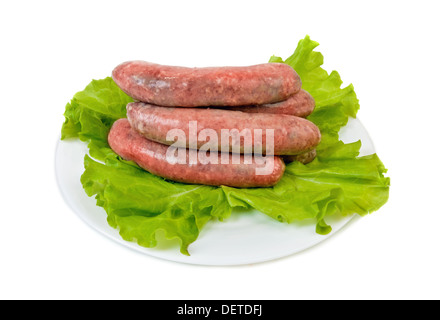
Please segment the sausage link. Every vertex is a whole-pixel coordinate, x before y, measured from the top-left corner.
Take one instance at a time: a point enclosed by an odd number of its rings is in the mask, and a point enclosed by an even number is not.
[[[200,148],[207,142],[198,140],[200,132],[205,129],[213,130],[218,138],[218,150],[240,153],[260,152],[281,155],[295,155],[309,151],[319,144],[321,135],[317,126],[308,120],[294,116],[274,114],[250,113],[218,109],[184,108],[173,108],[156,106],[139,102],[127,104],[127,116],[131,126],[148,139],[164,144],[172,145],[174,141],[167,140],[167,134],[174,129],[181,129],[184,133],[185,141],[177,141],[175,145],[184,148]],[[224,131],[231,132],[234,130],[244,135],[240,137],[238,134],[236,139],[228,140],[229,149],[222,148],[222,143],[226,143],[221,138]],[[190,144],[190,122],[197,123],[197,136],[192,139],[197,139],[197,146]],[[272,128],[273,132],[273,150],[266,150],[266,146],[270,139],[267,135]],[[250,145],[250,150],[245,148],[245,141]],[[261,139],[256,135],[261,133]]]
[[[119,119],[113,125],[109,133],[108,140],[109,144],[113,151],[123,158],[137,163],[140,167],[149,172],[158,176],[171,180],[184,183],[199,184],[218,186],[222,185],[234,187],[269,187],[278,183],[284,173],[285,165],[281,157],[261,158],[252,157],[252,164],[244,164],[244,155],[240,155],[240,164],[232,164],[231,154],[228,155],[229,159],[229,164],[222,164],[220,160],[221,154],[219,154],[218,164],[209,163],[203,164],[199,161],[195,164],[189,164],[189,158],[198,152],[197,150],[180,149],[185,152],[186,160],[186,164],[174,163],[168,159],[167,152],[169,146],[163,145],[146,139],[133,129],[127,119]],[[270,174],[262,175],[256,175],[256,168],[266,165],[261,162],[256,161],[271,161],[273,158],[273,169]]]
[[[268,63],[244,67],[216,67],[194,68],[161,65],[142,61],[131,61],[120,64],[113,70],[112,76],[117,85],[127,94],[137,100],[161,106],[186,107],[211,106],[228,106],[255,105],[278,102],[286,99],[299,91],[301,87],[301,79],[292,67],[282,63]]]
[[[251,106],[228,107],[229,110],[240,111],[250,113],[261,113],[282,114],[291,115],[305,118],[311,114],[314,110],[315,106],[315,101],[311,95],[305,90],[301,89],[298,93],[288,98],[287,100],[276,103]]]
[[[315,159],[317,154],[316,149],[314,149],[312,150],[301,154],[288,156],[283,156],[283,160],[287,163],[291,162],[298,161],[304,164],[308,164],[309,163]]]

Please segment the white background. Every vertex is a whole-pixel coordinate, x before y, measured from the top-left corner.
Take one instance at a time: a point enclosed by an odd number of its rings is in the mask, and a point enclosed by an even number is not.
[[[438,1],[156,1],[108,1],[2,1],[0,5],[0,83],[2,112],[1,133],[0,272],[0,298],[5,299],[423,299],[440,299],[439,133],[438,129],[440,72]],[[159,63],[190,66],[227,65],[248,65],[267,61],[273,53],[286,59],[294,50],[298,41],[308,34],[321,44],[317,49],[324,54],[326,70],[339,70],[345,85],[354,84],[361,106],[358,116],[369,131],[379,155],[389,170],[391,185],[389,202],[376,213],[357,220],[342,231],[321,244],[296,255],[265,263],[236,267],[209,267],[186,265],[152,258],[119,245],[92,230],[68,208],[59,194],[54,173],[54,153],[62,122],[65,105],[76,92],[83,89],[91,80],[107,77],[115,65],[125,60],[141,59]]]

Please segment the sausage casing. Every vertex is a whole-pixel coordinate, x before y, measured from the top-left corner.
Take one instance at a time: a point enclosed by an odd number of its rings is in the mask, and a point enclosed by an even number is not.
[[[127,104],[127,116],[131,126],[148,139],[164,144],[173,144],[178,147],[199,149],[208,141],[199,138],[203,130],[209,130],[214,132],[218,138],[217,145],[218,149],[224,152],[247,153],[256,153],[280,155],[295,155],[312,150],[319,144],[321,137],[319,129],[316,125],[305,119],[293,116],[276,114],[248,113],[219,109],[183,108],[173,108],[156,106],[139,102]],[[167,135],[175,129],[183,130],[185,141],[175,141]],[[244,134],[236,139],[225,141],[221,138],[225,133],[233,131]],[[190,141],[191,137],[190,123],[196,123],[197,129],[195,141],[196,145]],[[271,141],[273,141],[273,148],[269,149]],[[227,149],[224,142],[228,144]]]
[[[307,164],[311,162],[316,158],[317,154],[316,148],[312,150],[301,154],[288,156],[283,156],[283,160],[287,163],[296,161],[300,162],[304,164]]]
[[[209,106],[228,106],[257,105],[269,103],[274,103],[285,100],[299,91],[301,87],[301,79],[292,67],[282,63],[268,63],[244,67],[215,67],[193,68],[161,65],[143,61],[128,61],[117,66],[112,73],[113,81],[127,94],[137,100],[161,106],[188,107]]]
[[[113,151],[124,159],[136,162],[140,167],[153,174],[171,180],[186,183],[218,186],[222,185],[234,187],[269,187],[275,185],[281,179],[285,169],[284,161],[279,157],[258,158],[254,157],[252,163],[246,164],[244,160],[244,156],[240,155],[240,164],[234,164],[230,158],[228,164],[223,164],[220,160],[221,154],[218,155],[219,159],[218,164],[211,163],[203,164],[199,161],[195,164],[190,164],[190,158],[199,151],[182,149],[180,151],[185,152],[186,162],[183,164],[171,162],[167,152],[170,147],[147,139],[141,135],[131,127],[127,119],[119,119],[113,125],[108,136],[108,142]],[[266,161],[273,161],[272,172],[262,175],[256,174],[256,169],[264,166]],[[230,153],[227,157],[233,157]]]
[[[291,115],[305,118],[311,114],[314,110],[315,106],[315,101],[311,95],[305,90],[301,89],[299,92],[285,100],[277,103],[249,106],[230,107],[229,110],[240,111],[250,113],[261,113],[282,114]]]

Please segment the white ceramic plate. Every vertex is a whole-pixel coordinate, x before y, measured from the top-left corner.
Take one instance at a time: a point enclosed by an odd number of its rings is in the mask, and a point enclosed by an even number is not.
[[[84,221],[94,229],[120,244],[145,254],[164,259],[179,262],[203,265],[237,265],[257,263],[272,260],[291,255],[311,247],[323,241],[334,234],[350,221],[352,217],[336,218],[326,218],[326,222],[331,225],[333,230],[329,235],[323,236],[315,232],[315,221],[287,224],[281,223],[255,210],[251,211],[234,211],[230,218],[224,222],[213,221],[203,228],[197,240],[189,246],[190,257],[180,254],[177,240],[173,241],[167,240],[158,234],[159,245],[155,248],[144,248],[133,242],[123,240],[119,235],[118,231],[108,225],[106,219],[107,215],[103,208],[97,206],[94,197],[88,197],[84,191],[80,182],[80,177],[84,171],[83,159],[87,151],[86,145],[79,141],[59,141],[56,148],[55,163],[56,175],[61,194],[72,210]],[[345,143],[362,140],[361,156],[371,154],[375,152],[373,144],[366,130],[358,119],[350,119],[346,127],[341,129],[340,137]]]

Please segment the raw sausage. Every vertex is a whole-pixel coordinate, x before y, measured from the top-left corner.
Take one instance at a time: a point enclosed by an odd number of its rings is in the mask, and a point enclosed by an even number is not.
[[[288,162],[298,161],[304,164],[307,164],[314,160],[317,154],[316,148],[312,150],[301,154],[289,156],[283,156],[283,160],[287,163]]]
[[[228,109],[236,111],[240,111],[250,113],[264,113],[283,114],[296,116],[301,117],[306,117],[310,115],[314,110],[315,106],[315,102],[312,96],[305,90],[301,89],[300,91],[286,100],[277,103],[249,106],[230,107]]]
[[[319,144],[321,136],[318,127],[308,120],[293,116],[273,114],[250,113],[217,109],[177,108],[171,108],[156,106],[139,102],[127,104],[127,116],[131,126],[148,139],[168,145],[174,144],[174,139],[166,136],[174,129],[183,130],[185,141],[180,144],[176,141],[178,147],[187,148],[199,148],[205,144],[206,140],[199,141],[198,137],[203,129],[214,131],[218,139],[218,150],[243,153],[256,152],[261,148],[262,153],[271,152],[266,147],[268,130],[273,130],[273,143],[274,149],[272,154],[279,155],[294,155],[310,151]],[[226,141],[221,141],[222,132],[230,132],[234,130],[239,133],[243,133],[243,137]],[[196,146],[190,144],[191,131],[190,124],[196,124]],[[228,142],[230,147],[226,150],[221,148],[223,142]],[[246,150],[244,141],[251,143],[251,148]],[[261,133],[261,141],[257,138],[258,129]]]
[[[301,87],[301,79],[291,66],[281,63],[268,63],[244,67],[216,67],[194,68],[161,65],[142,61],[130,61],[121,64],[113,70],[112,76],[117,85],[127,94],[137,100],[161,106],[188,107],[209,106],[229,106],[256,105],[283,101],[299,91]]]
[[[199,151],[191,150],[181,149],[185,154],[186,164],[174,163],[167,156],[167,151],[170,147],[146,139],[133,129],[127,119],[119,119],[113,125],[108,136],[108,142],[113,151],[126,160],[130,160],[135,162],[142,168],[151,173],[164,178],[185,183],[210,185],[217,186],[224,185],[234,187],[267,187],[275,185],[281,178],[284,172],[285,166],[283,160],[279,157],[261,157],[257,159],[254,157],[252,163],[248,164],[244,163],[243,155],[240,156],[240,164],[232,164],[231,158],[228,164],[222,164],[220,160],[215,164],[209,163],[204,165],[198,160],[196,164],[190,165],[188,159]],[[261,167],[263,164],[255,162],[258,161],[273,161],[273,168],[271,174],[261,175],[256,175],[256,168]],[[228,157],[233,156],[229,154]]]
[[[131,126],[148,139],[164,144],[185,148],[200,148],[207,142],[208,138],[198,141],[203,129],[205,134],[209,131],[214,132],[218,138],[217,145],[219,150],[240,153],[254,153],[259,152],[280,155],[296,155],[313,149],[319,144],[321,135],[317,126],[308,120],[294,116],[274,114],[250,113],[218,109],[184,108],[173,108],[156,106],[139,102],[127,104],[127,116]],[[166,136],[174,129],[183,130],[185,141],[175,141]],[[235,130],[243,136],[237,135],[231,141],[228,137],[224,142],[221,138],[227,131],[231,133]],[[270,133],[273,129],[273,150],[267,150],[266,146],[271,140]],[[191,134],[190,126],[196,124],[196,127]],[[222,148],[222,144],[229,143],[229,148]],[[194,143],[189,141],[196,134]],[[247,144],[251,148],[246,148]]]

